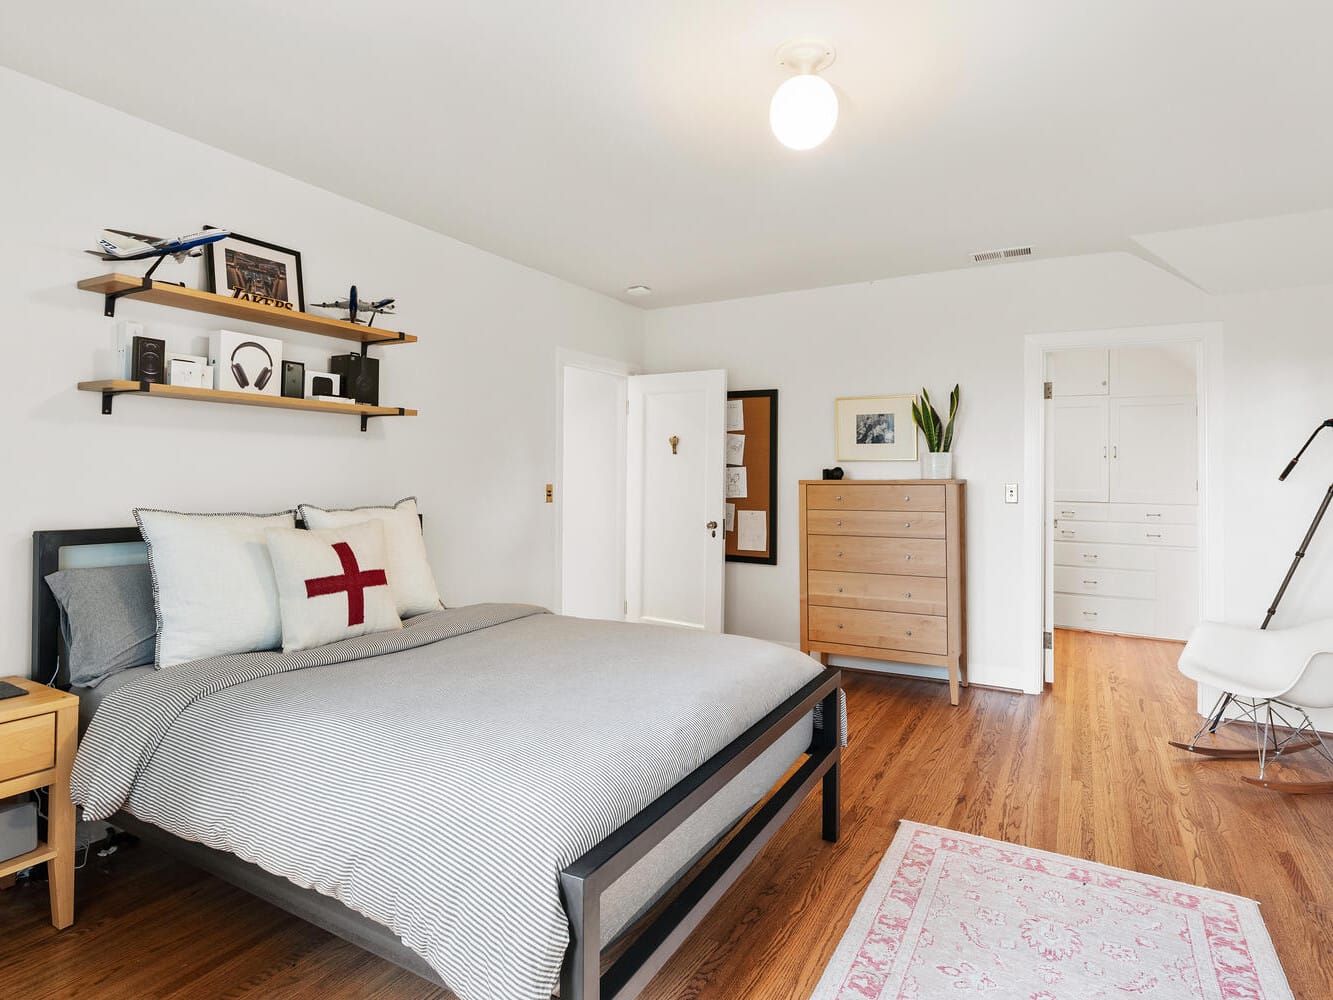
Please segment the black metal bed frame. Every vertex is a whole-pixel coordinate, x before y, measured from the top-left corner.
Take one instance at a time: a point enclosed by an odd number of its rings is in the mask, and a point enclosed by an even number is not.
[[[840,834],[841,674],[837,668],[823,668],[819,674],[657,800],[563,870],[559,876],[560,889],[570,924],[570,943],[561,972],[561,1000],[630,1000],[637,996],[818,783],[822,785],[822,837],[836,843]],[[646,925],[604,973],[600,915],[602,893],[818,705],[822,706],[823,725],[816,733],[804,763],[784,781],[666,906]],[[62,660],[58,605],[43,578],[58,569],[61,548],[142,542],[138,527],[33,532],[33,564],[31,677],[41,680],[58,674],[58,684],[68,686],[68,675]]]

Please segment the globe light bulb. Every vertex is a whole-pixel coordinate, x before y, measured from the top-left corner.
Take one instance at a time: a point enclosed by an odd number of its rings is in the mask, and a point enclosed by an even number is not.
[[[770,107],[770,124],[775,137],[787,148],[800,151],[815,148],[827,139],[836,125],[838,114],[838,103],[836,93],[830,84],[820,76],[811,73],[791,77],[779,86],[773,96]]]

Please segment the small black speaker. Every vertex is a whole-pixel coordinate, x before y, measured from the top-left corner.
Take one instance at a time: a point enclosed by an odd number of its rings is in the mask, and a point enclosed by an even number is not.
[[[313,376],[311,384],[312,396],[324,396],[333,395],[333,382],[331,377],[327,376]]]
[[[370,405],[379,405],[379,360],[360,354],[351,354],[333,356],[330,360],[330,371],[341,376],[341,395],[353,399],[358,403]]]
[[[303,363],[291,361],[283,361],[282,366],[283,374],[281,388],[281,396],[291,398],[304,398],[305,367]]]
[[[166,384],[165,342],[161,339],[139,336],[133,336],[131,348],[131,381]]]

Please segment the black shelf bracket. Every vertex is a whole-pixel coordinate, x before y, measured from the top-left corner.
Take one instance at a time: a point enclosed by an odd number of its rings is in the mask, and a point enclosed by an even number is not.
[[[113,411],[113,400],[117,395],[129,393],[150,393],[150,383],[145,380],[141,380],[136,388],[120,390],[102,390],[102,415],[111,415]]]
[[[368,421],[373,417],[397,415],[401,416],[405,415],[405,407],[398,407],[395,414],[368,414],[364,413],[360,414],[360,429],[363,433],[367,431],[368,427]]]
[[[395,337],[388,339],[377,339],[373,341],[365,340],[361,341],[362,352],[363,356],[369,357],[369,350],[372,346],[405,341],[407,337],[406,332],[398,331]]]
[[[116,301],[122,297],[139,294],[152,288],[154,281],[146,274],[142,280],[140,286],[106,294],[104,301],[104,317],[115,317]]]

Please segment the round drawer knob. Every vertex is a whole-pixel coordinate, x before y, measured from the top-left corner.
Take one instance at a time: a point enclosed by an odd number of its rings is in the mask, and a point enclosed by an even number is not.
[[[838,623],[837,628],[840,630],[844,628],[843,624],[842,623]]]
[[[912,558],[911,554],[906,554],[904,558],[908,561]]]
[[[908,496],[904,496],[904,502],[910,502],[911,498],[909,494]]]
[[[905,635],[907,637],[911,637],[912,635],[912,631],[910,630],[906,630]]]
[[[838,559],[843,557],[843,552],[838,550],[837,555]]]
[[[840,518],[834,522],[838,526],[842,526],[843,522]]]
[[[911,522],[905,522],[904,524],[904,528],[906,528],[910,529],[911,525]]]
[[[840,495],[836,495],[835,497],[835,501],[842,501],[843,497]]]
[[[840,586],[836,589],[838,593],[843,593],[843,588],[844,587]]]
[[[912,593],[910,592],[905,592],[904,598],[909,599],[912,597]]]

